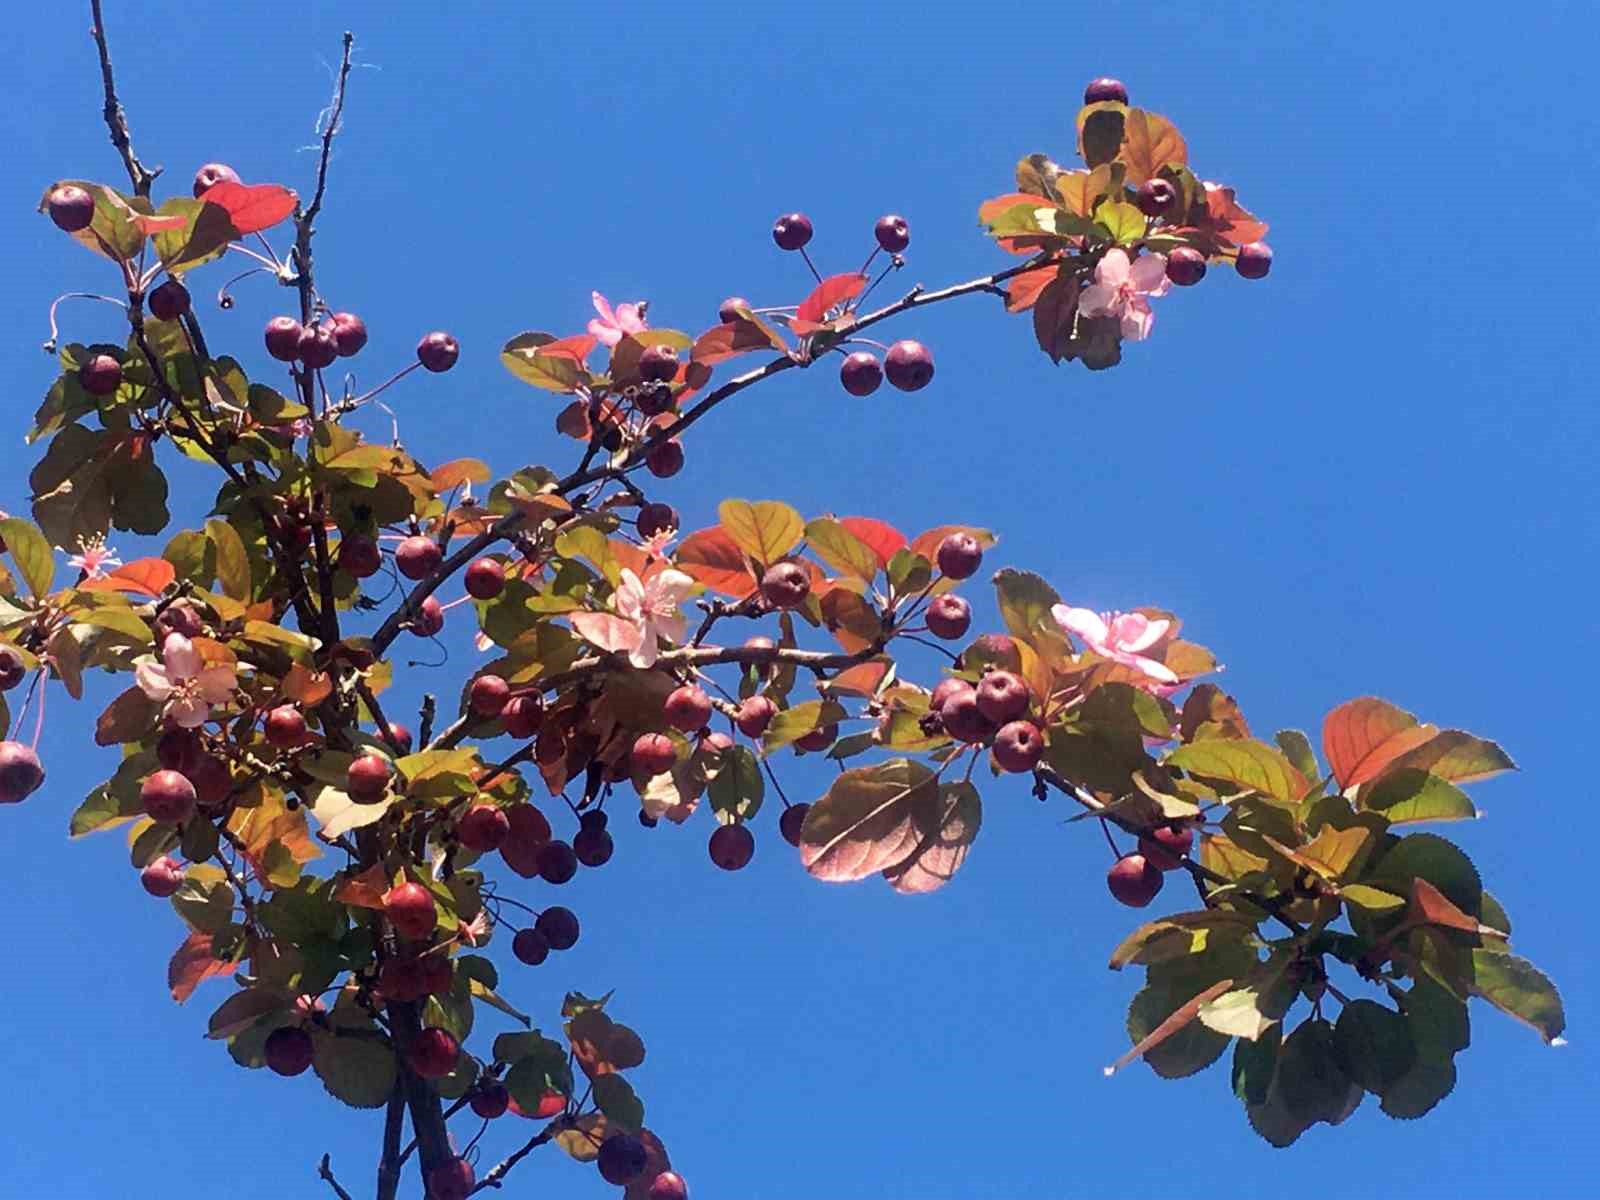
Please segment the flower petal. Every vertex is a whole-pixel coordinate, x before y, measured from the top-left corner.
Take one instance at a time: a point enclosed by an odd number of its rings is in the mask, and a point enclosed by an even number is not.
[[[1133,668],[1152,678],[1169,684],[1178,682],[1178,676],[1163,664],[1152,659],[1136,654],[1116,651],[1110,656],[1116,661]]]
[[[168,635],[163,645],[162,655],[169,678],[176,683],[184,682],[198,674],[202,666],[201,656],[187,637],[176,632]]]
[[[1154,315],[1147,301],[1136,295],[1121,313],[1121,332],[1123,339],[1131,341],[1141,341],[1147,339],[1154,322]]]
[[[1118,248],[1113,248],[1105,254],[1095,269],[1095,283],[1116,289],[1130,278],[1130,261],[1126,252]]]
[[[590,321],[587,327],[589,334],[597,339],[597,341],[609,347],[613,347],[620,342],[622,335],[619,329],[595,319]]]
[[[165,667],[152,657],[146,656],[136,659],[135,666],[136,682],[147,697],[158,702],[164,701],[171,695],[173,688]]]
[[[226,704],[232,697],[235,687],[235,672],[231,666],[219,665],[202,669],[197,678],[197,683],[200,694],[212,705]]]
[[[570,614],[569,618],[573,627],[581,637],[603,650],[610,652],[636,650],[641,643],[642,635],[639,626],[609,613],[581,612]]]
[[[1113,287],[1096,283],[1086,287],[1080,295],[1079,309],[1086,316],[1091,317],[1113,315],[1121,305],[1118,291]]]
[[[1171,622],[1165,619],[1150,621],[1141,614],[1128,614],[1138,617],[1143,626],[1137,636],[1122,639],[1122,648],[1130,652],[1141,652],[1152,646],[1162,638],[1170,627]]]
[[[635,622],[641,620],[648,600],[646,589],[636,574],[630,568],[622,568],[619,581],[613,596],[613,605],[619,615],[627,620]]]
[[[1109,632],[1107,624],[1101,615],[1091,610],[1058,604],[1052,607],[1051,614],[1061,628],[1068,632],[1076,635],[1092,645],[1105,645]]]
[[[653,629],[647,624],[638,647],[628,655],[630,664],[640,669],[649,669],[655,664],[659,653],[659,647]]]
[[[592,302],[603,324],[615,327],[617,323],[616,316],[607,298],[596,290],[592,294]]]
[[[618,306],[616,310],[616,323],[624,333],[636,333],[644,331],[647,327],[638,305],[633,303],[626,303]]]
[[[658,638],[664,638],[675,643],[682,643],[687,632],[688,616],[681,612],[675,612],[670,615],[657,615],[650,624]]]
[[[192,729],[203,724],[209,712],[209,705],[200,697],[186,694],[175,699],[169,707],[167,713],[171,720],[181,728]]]
[[[659,572],[652,581],[659,589],[661,594],[676,604],[685,599],[695,586],[695,580],[684,572],[671,568],[666,568]]]
[[[1132,266],[1130,276],[1134,288],[1137,292],[1151,294],[1164,294],[1167,285],[1165,256],[1158,254],[1147,254],[1141,256]]]

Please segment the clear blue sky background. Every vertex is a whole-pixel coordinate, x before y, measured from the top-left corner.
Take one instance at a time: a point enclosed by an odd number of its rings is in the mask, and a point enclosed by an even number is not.
[[[1370,1103],[1350,1123],[1273,1152],[1249,1132],[1221,1069],[1171,1084],[1140,1067],[1104,1081],[1136,981],[1102,965],[1135,916],[1108,901],[1100,836],[1010,784],[989,787],[984,831],[960,879],[928,899],[808,882],[764,812],[754,866],[729,876],[706,861],[707,820],[650,834],[621,819],[616,860],[565,889],[586,927],[579,947],[532,971],[505,957],[505,992],[550,1023],[565,988],[619,989],[614,1007],[651,1045],[639,1090],[699,1199],[1039,1196],[1173,1185],[1191,1172],[1238,1200],[1282,1195],[1287,1175],[1349,1195],[1580,1195],[1596,1073],[1589,786],[1572,764],[1595,730],[1595,307],[1586,248],[1598,188],[1592,13],[1583,4],[1073,5],[999,10],[841,5],[212,4],[110,2],[115,56],[138,145],[180,191],[208,158],[309,191],[312,130],[342,28],[359,32],[359,62],[319,243],[319,278],[333,303],[366,315],[373,338],[357,369],[375,380],[436,326],[460,335],[461,366],[393,393],[407,443],[435,461],[478,453],[499,471],[572,457],[551,429],[557,404],[502,372],[496,348],[520,329],[580,330],[591,290],[650,301],[654,323],[704,329],[725,293],[776,304],[804,293],[800,264],[769,243],[775,213],[806,209],[823,266],[853,268],[881,211],[905,212],[914,236],[905,282],[955,282],[1004,263],[974,225],[977,202],[1008,189],[1015,159],[1038,149],[1068,160],[1082,82],[1109,72],[1182,127],[1201,175],[1228,181],[1273,225],[1274,273],[1259,285],[1224,272],[1160,303],[1154,337],[1108,374],[1049,365],[1023,322],[981,297],[910,316],[892,329],[933,347],[939,375],[928,391],[850,400],[829,373],[792,373],[721,411],[689,440],[690,469],[661,490],[697,526],[730,494],[888,518],[909,533],[947,519],[994,526],[1005,538],[990,560],[1039,569],[1076,603],[1169,606],[1229,665],[1224,679],[1260,729],[1316,726],[1331,704],[1375,691],[1432,720],[1500,738],[1524,771],[1474,788],[1488,819],[1455,829],[1515,918],[1517,945],[1565,987],[1573,1045],[1559,1052],[1479,1003],[1457,1093],[1421,1123],[1390,1122]],[[7,1036],[0,1040],[0,1123],[11,1146],[0,1194],[85,1200],[143,1187],[218,1190],[240,1200],[319,1195],[314,1162],[329,1150],[348,1187],[367,1194],[381,1114],[341,1111],[314,1081],[242,1072],[201,1034],[220,984],[175,1008],[163,981],[178,922],[139,890],[119,833],[68,846],[66,815],[115,758],[86,746],[94,710],[54,696],[44,742],[50,785],[4,818]],[[51,296],[115,281],[31,209],[53,178],[120,176],[102,125],[86,4],[34,6],[1,113],[9,448],[0,460],[0,507],[26,510],[24,426],[52,374],[39,350]],[[270,376],[258,331],[290,298],[252,281],[231,313],[204,306],[211,343]],[[553,1151],[521,1168],[510,1194],[600,1197],[612,1190]],[[113,312],[68,306],[65,333],[85,341],[114,334]],[[449,694],[471,654],[456,636],[451,667],[418,680]],[[204,494],[193,472],[176,485],[182,514],[197,524]],[[823,768],[786,769],[791,793],[816,794]],[[486,1139],[491,1161],[529,1129],[516,1122]]]

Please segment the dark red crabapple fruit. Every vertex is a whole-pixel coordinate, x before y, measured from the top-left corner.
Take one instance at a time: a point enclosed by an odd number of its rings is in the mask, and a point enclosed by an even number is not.
[[[658,1174],[652,1181],[647,1192],[646,1200],[688,1200],[688,1189],[683,1177],[673,1170],[666,1170]]]
[[[1013,671],[1021,670],[1021,656],[1016,644],[1009,636],[1001,634],[986,634],[976,638],[962,655],[962,667],[969,669],[989,664]]]
[[[1178,869],[1193,846],[1194,836],[1192,827],[1186,825],[1177,827],[1163,826],[1155,829],[1141,836],[1138,842],[1139,853],[1153,866],[1164,872]]]
[[[361,535],[350,535],[340,540],[336,565],[356,579],[366,579],[377,573],[382,567],[382,555],[380,547],[374,539]]]
[[[442,331],[436,331],[426,334],[417,345],[417,358],[428,371],[437,373],[448,371],[456,362],[459,356],[459,346],[456,338]]]
[[[781,216],[775,221],[772,232],[773,239],[780,249],[787,251],[798,251],[808,244],[813,235],[813,227],[810,219],[803,214],[797,212]]]
[[[972,614],[970,605],[964,598],[947,593],[935,598],[929,605],[926,615],[926,622],[931,633],[942,640],[953,640],[964,636],[970,627]]]
[[[434,572],[442,561],[443,554],[438,542],[433,539],[419,534],[406,537],[397,546],[395,553],[396,566],[402,575],[411,580],[419,581]]]
[[[145,866],[140,873],[140,882],[146,892],[157,898],[167,898],[172,896],[182,887],[184,880],[184,869],[180,862],[168,855],[162,855]]]
[[[14,741],[0,741],[0,804],[20,802],[37,789],[44,782],[45,774],[37,754],[24,744]]]
[[[443,606],[436,596],[430,595],[421,602],[418,613],[413,622],[412,629],[417,636],[432,637],[442,631],[445,621]]]
[[[797,739],[794,744],[798,750],[808,752],[820,752],[830,748],[837,738],[838,732],[838,724],[828,724],[817,728]]]
[[[883,378],[883,368],[877,357],[870,352],[858,351],[846,356],[840,368],[840,381],[845,390],[852,396],[864,397],[876,391]]]
[[[1146,907],[1162,889],[1163,873],[1139,854],[1132,854],[1119,859],[1108,872],[1107,879],[1108,888],[1117,901],[1129,907]]]
[[[523,740],[534,737],[543,723],[544,703],[541,695],[534,693],[525,693],[511,697],[499,715],[508,735]]]
[[[390,722],[387,728],[387,742],[403,754],[409,754],[413,746],[413,737],[411,731],[402,724]]]
[[[591,809],[582,813],[580,817],[580,828],[584,830],[596,829],[605,830],[608,826],[608,814],[602,809]]]
[[[420,984],[423,995],[445,995],[452,990],[454,979],[454,967],[449,957],[441,954],[428,954],[419,958],[420,972]]]
[[[143,781],[140,794],[142,807],[147,816],[157,823],[181,824],[193,814],[197,800],[196,789],[187,777],[176,771],[162,769],[154,772]]]
[[[942,680],[935,687],[930,696],[929,711],[935,714],[939,713],[943,706],[952,696],[965,689],[969,689],[973,686],[966,680],[952,676]]]
[[[47,201],[47,210],[52,222],[65,232],[72,233],[86,229],[92,222],[95,207],[93,198],[87,190],[73,185],[62,185],[52,190]]]
[[[307,725],[304,715],[294,705],[281,705],[269,711],[264,721],[264,732],[268,742],[279,749],[291,748],[299,745],[306,739]]]
[[[378,989],[385,1000],[404,1003],[418,1000],[426,995],[426,980],[422,964],[417,958],[391,957],[384,962],[379,974]]]
[[[934,377],[934,363],[932,354],[922,343],[908,338],[892,344],[885,357],[884,365],[887,378],[891,385],[902,391],[916,391],[926,386]]]
[[[1153,178],[1147,180],[1138,187],[1135,204],[1146,217],[1159,217],[1166,213],[1177,197],[1177,191],[1170,181],[1160,178]]]
[[[294,361],[298,354],[299,342],[304,330],[298,321],[288,316],[280,316],[269,320],[264,331],[264,340],[267,351],[271,357],[280,361],[289,362]]]
[[[646,382],[669,383],[674,380],[678,372],[679,362],[676,350],[666,345],[654,344],[646,347],[641,353],[639,361],[639,373]]]
[[[571,880],[577,872],[578,863],[574,850],[567,842],[559,840],[550,840],[540,847],[537,856],[539,876],[546,882],[555,885],[565,884]]]
[[[700,687],[693,685],[683,685],[669,693],[663,705],[663,714],[668,724],[686,734],[701,730],[711,718],[712,706],[709,696]]]
[[[512,943],[513,954],[520,961],[529,966],[538,966],[546,960],[550,951],[550,947],[543,935],[533,928],[518,930],[513,938]]]
[[[311,1066],[313,1059],[313,1039],[304,1029],[294,1026],[286,1026],[274,1030],[266,1040],[263,1052],[266,1065],[280,1076],[291,1077],[300,1075]]]
[[[670,505],[659,502],[652,502],[641,506],[636,521],[638,531],[641,537],[648,539],[668,530],[679,528],[680,518],[676,510]]]
[[[888,214],[879,218],[875,225],[874,235],[880,247],[891,254],[898,254],[907,248],[910,239],[908,223],[904,217],[896,214]]]
[[[484,1119],[495,1119],[503,1115],[509,1108],[509,1092],[503,1083],[491,1080],[484,1083],[475,1091],[469,1103],[474,1114]]]
[[[1271,248],[1264,242],[1255,242],[1240,247],[1235,263],[1238,274],[1247,279],[1259,279],[1265,277],[1270,271],[1273,256]]]
[[[334,363],[338,357],[337,346],[331,328],[320,325],[303,329],[296,345],[296,356],[305,367],[314,370],[324,369]]]
[[[708,851],[713,863],[723,870],[734,871],[741,869],[752,860],[755,844],[753,834],[746,826],[740,824],[720,825],[709,840]]]
[[[993,746],[995,761],[1003,771],[1014,773],[1032,772],[1041,760],[1044,748],[1043,738],[1038,727],[1031,722],[1019,720],[1003,725],[996,735]]]
[[[15,648],[7,645],[0,645],[0,691],[9,691],[19,685],[26,676],[27,670],[23,659]]]
[[[650,449],[646,457],[646,466],[653,476],[660,478],[669,478],[675,475],[682,469],[685,459],[684,452],[681,442],[674,438],[658,444]]]
[[[93,357],[79,369],[79,381],[85,391],[94,396],[105,396],[114,393],[122,382],[122,368],[120,363],[111,355],[101,354]]]
[[[368,332],[363,320],[355,314],[347,312],[332,313],[329,324],[337,352],[339,357],[351,357],[363,349],[368,340]]]
[[[748,300],[740,296],[733,296],[725,299],[721,304],[718,311],[719,322],[726,324],[741,319],[741,310],[750,311],[750,305]]]
[[[766,695],[755,695],[746,699],[740,704],[735,720],[736,728],[748,738],[759,738],[764,734],[778,710],[776,704]]]
[[[1166,274],[1168,279],[1177,286],[1191,286],[1201,281],[1206,273],[1207,262],[1204,255],[1191,247],[1181,246],[1173,249],[1167,257]]]
[[[182,283],[174,279],[169,279],[151,291],[148,296],[147,302],[151,315],[159,320],[168,321],[177,320],[191,310],[191,298],[189,292]]]
[[[457,839],[463,847],[474,853],[487,853],[499,848],[510,833],[510,819],[503,810],[493,804],[481,803],[470,806],[457,823]]]
[[[596,1161],[600,1174],[605,1181],[616,1186],[625,1186],[631,1183],[643,1173],[648,1163],[648,1152],[642,1141],[632,1134],[617,1133],[606,1138],[600,1145]]]
[[[1109,101],[1128,103],[1129,95],[1125,85],[1119,80],[1108,77],[1101,77],[1090,82],[1086,87],[1083,100],[1086,105]]]
[[[671,738],[661,733],[647,732],[637,736],[630,753],[630,763],[633,771],[646,776],[655,776],[670,770],[676,759],[676,747]]]
[[[466,1200],[473,1190],[476,1180],[474,1166],[464,1158],[457,1158],[433,1168],[427,1175],[427,1200]]]
[[[940,708],[939,715],[946,732],[957,740],[973,744],[985,742],[996,732],[996,724],[985,716],[979,707],[976,689],[969,686],[953,691]]]
[[[208,812],[216,811],[224,805],[232,792],[233,780],[229,767],[221,758],[208,754],[201,754],[193,767],[182,771],[195,786],[199,807]]]
[[[803,604],[810,591],[810,577],[808,572],[796,562],[786,561],[773,564],[763,574],[760,585],[762,596],[775,609],[791,609]]]
[[[198,763],[201,753],[201,743],[195,731],[181,728],[165,731],[157,742],[156,750],[158,761],[163,768],[179,771],[187,776]]]
[[[571,948],[578,941],[580,929],[578,918],[570,909],[560,906],[553,906],[544,910],[536,919],[534,928],[543,935],[552,950],[563,951]]]
[[[359,802],[373,802],[386,792],[393,773],[392,767],[388,760],[377,754],[368,753],[355,758],[347,769],[346,790],[351,797]]]
[[[222,182],[240,183],[242,179],[234,169],[224,163],[213,162],[205,164],[197,170],[192,182],[192,195],[198,199],[213,186]]]
[[[572,845],[575,856],[582,865],[589,868],[595,868],[603,865],[610,860],[614,851],[614,842],[610,833],[604,828],[583,828],[574,836]]]
[[[950,579],[963,580],[973,575],[982,563],[983,549],[976,537],[966,532],[954,532],[942,539],[936,551],[936,560],[940,572]]]
[[[437,922],[437,909],[432,894],[419,883],[407,881],[390,888],[384,895],[382,900],[385,914],[398,933],[411,940],[421,940],[432,934]]]
[[[464,571],[464,585],[467,592],[475,599],[487,601],[499,596],[504,589],[506,580],[504,566],[497,559],[485,557],[473,561]]]
[[[809,803],[798,803],[790,806],[784,810],[780,818],[780,833],[787,842],[793,846],[798,847],[801,841],[801,830],[810,807]]]
[[[459,1059],[460,1048],[456,1038],[446,1030],[435,1028],[426,1028],[413,1040],[407,1055],[408,1063],[416,1074],[426,1079],[439,1079],[451,1073]]]
[[[510,686],[501,676],[486,673],[475,678],[468,689],[468,706],[476,715],[486,718],[494,718],[502,714],[511,698]]]
[[[1031,692],[1027,684],[1020,676],[1008,671],[993,671],[984,675],[977,685],[976,692],[978,706],[983,715],[998,726],[1021,717],[1027,711],[1032,699]]]

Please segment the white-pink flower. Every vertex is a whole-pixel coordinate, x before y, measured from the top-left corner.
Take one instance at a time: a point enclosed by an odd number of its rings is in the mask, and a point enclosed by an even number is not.
[[[607,347],[615,347],[624,335],[641,332],[647,328],[643,313],[644,303],[624,303],[612,308],[606,297],[594,290],[592,297],[595,309],[599,315],[588,323],[588,332]]]
[[[1153,325],[1154,316],[1147,298],[1163,296],[1169,289],[1165,256],[1158,254],[1144,254],[1135,262],[1131,262],[1126,252],[1117,247],[1104,254],[1095,271],[1095,282],[1083,290],[1080,300],[1080,312],[1089,317],[1115,316],[1120,320],[1122,338],[1135,341],[1146,339]]]
[[[1143,654],[1166,633],[1171,623],[1165,619],[1152,621],[1140,613],[1116,613],[1098,614],[1091,610],[1059,604],[1051,609],[1052,617],[1063,630],[1080,638],[1092,653],[1130,667],[1163,684],[1177,684],[1180,678],[1164,664]]]
[[[97,535],[87,539],[79,538],[80,553],[69,557],[68,565],[78,569],[88,579],[99,579],[106,576],[108,568],[121,567],[122,562],[114,550],[107,546],[103,536]]]
[[[236,687],[235,667],[228,665],[206,666],[199,652],[187,637],[174,633],[168,635],[163,645],[161,661],[147,655],[134,660],[137,685],[152,700],[165,705],[167,715],[180,727],[193,729],[206,721],[212,706],[228,703]]]
[[[613,599],[615,613],[573,613],[570,619],[577,632],[588,641],[607,651],[626,651],[631,664],[643,670],[653,666],[659,654],[661,641],[682,642],[686,634],[688,618],[679,606],[696,584],[686,573],[668,568],[651,575],[648,582],[642,581],[631,569],[623,568]]]

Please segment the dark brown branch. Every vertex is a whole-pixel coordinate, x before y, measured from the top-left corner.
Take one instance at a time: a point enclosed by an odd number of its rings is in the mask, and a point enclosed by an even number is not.
[[[404,1091],[398,1081],[387,1106],[382,1156],[379,1165],[377,1179],[376,1200],[395,1200],[400,1182],[402,1162],[400,1140],[403,1130],[406,1107]]]
[[[326,190],[327,176],[333,141],[340,127],[344,105],[354,39],[352,32],[343,34],[341,62],[336,81],[334,94],[322,133],[316,185],[310,204],[295,216],[296,241],[295,250],[297,285],[300,294],[302,323],[309,325],[313,318],[316,300],[313,274],[312,241],[315,232],[314,221],[320,213]],[[310,407],[309,393],[311,372],[305,371],[303,389],[307,396],[306,404]]]
[[[494,1167],[478,1182],[469,1195],[490,1188],[501,1188],[505,1177],[518,1163],[535,1149],[553,1140],[557,1130],[552,1126],[529,1140],[526,1144]]]
[[[150,171],[143,165],[133,149],[130,131],[125,111],[116,93],[112,66],[103,21],[101,0],[91,0],[92,25],[91,33],[97,45],[105,97],[103,115],[109,131],[111,141],[121,156],[136,195],[148,198],[153,181],[162,172],[160,167]]]
[[[351,1196],[338,1182],[331,1169],[331,1156],[324,1153],[319,1166],[318,1174],[320,1178],[327,1182],[341,1200],[352,1200]]]

